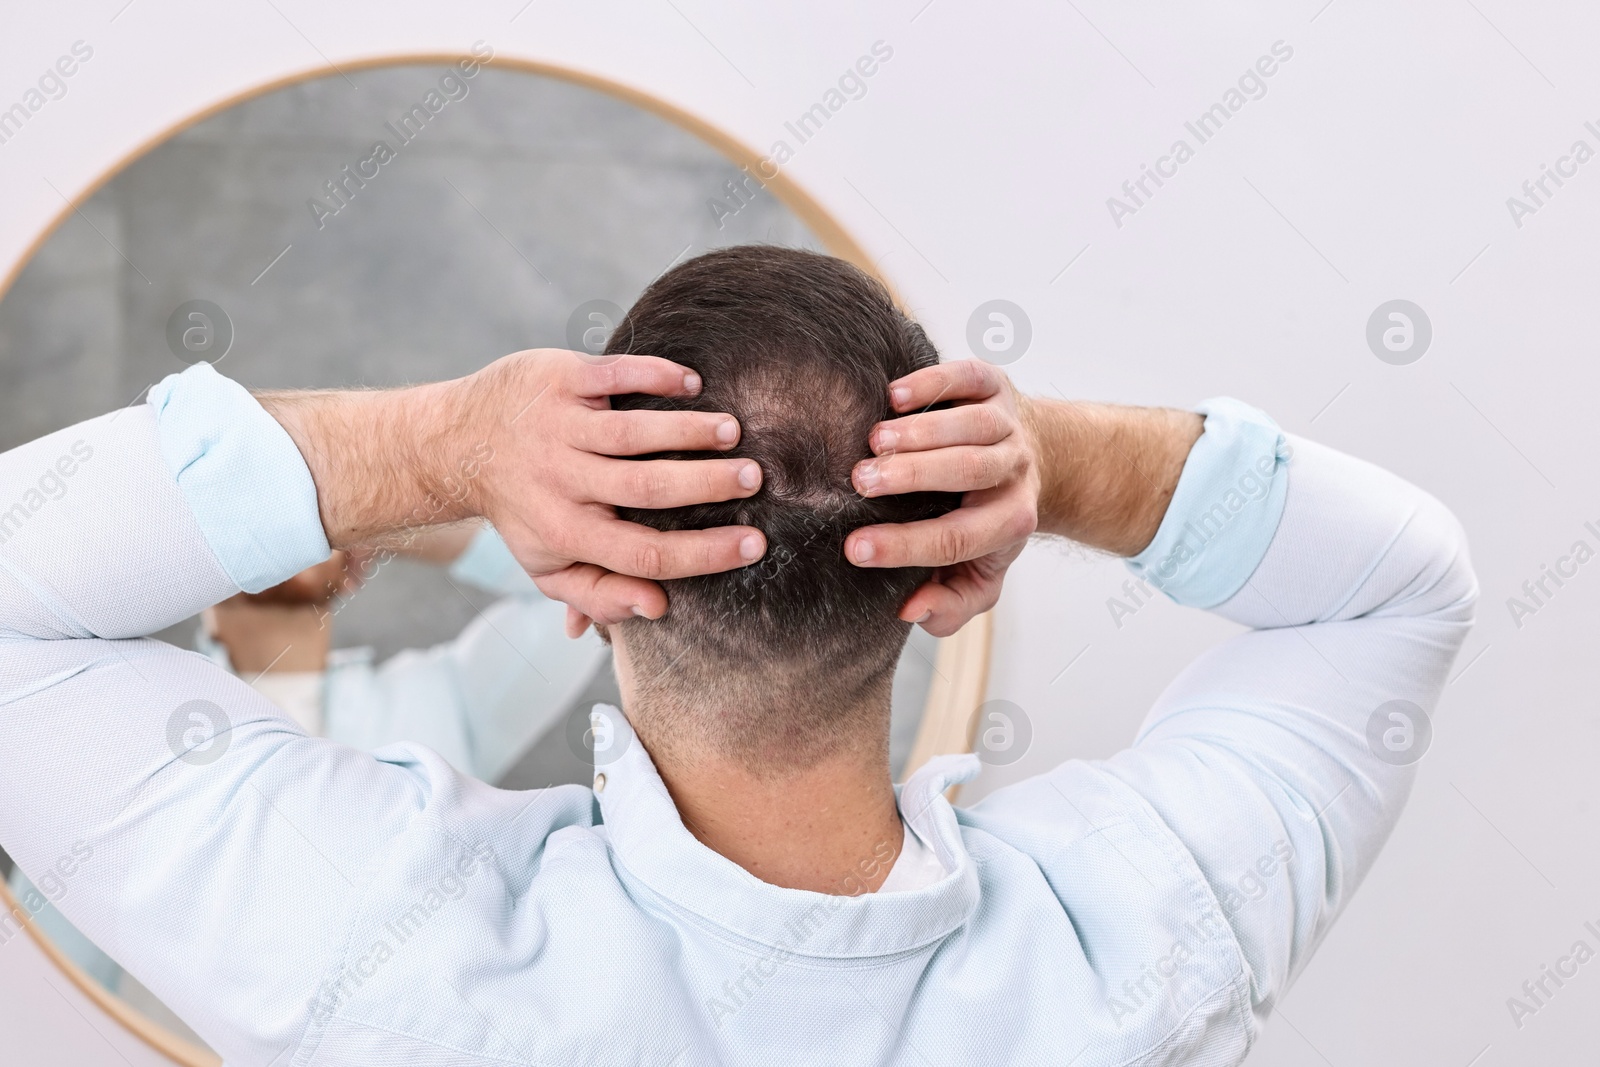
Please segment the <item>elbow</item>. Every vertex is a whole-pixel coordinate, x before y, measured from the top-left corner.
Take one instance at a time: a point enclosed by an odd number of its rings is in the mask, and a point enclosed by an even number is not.
[[[1412,600],[1418,613],[1438,620],[1462,624],[1462,637],[1473,622],[1480,590],[1465,530],[1457,517],[1433,496],[1424,496],[1407,527],[1407,535],[1413,542],[1414,550],[1410,554],[1416,565],[1416,574],[1412,584]]]

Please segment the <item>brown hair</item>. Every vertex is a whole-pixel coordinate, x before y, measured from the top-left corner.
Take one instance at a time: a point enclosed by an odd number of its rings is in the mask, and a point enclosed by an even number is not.
[[[684,698],[698,687],[739,684],[748,699],[763,704],[763,747],[781,737],[788,746],[827,730],[825,707],[855,705],[882,688],[886,707],[888,682],[909,630],[896,611],[929,572],[921,568],[857,568],[844,558],[843,539],[860,526],[933,518],[957,506],[960,495],[928,492],[865,499],[852,487],[851,469],[870,454],[867,435],[875,423],[894,416],[887,393],[890,381],[939,362],[938,352],[915,322],[898,309],[882,285],[846,261],[810,252],[771,246],[743,246],[709,252],[669,270],[643,293],[614,332],[606,352],[636,352],[667,358],[700,372],[704,390],[690,401],[636,395],[614,398],[616,408],[685,408],[732,413],[743,427],[740,444],[726,455],[750,457],[763,468],[763,487],[748,499],[662,510],[625,509],[622,517],[667,531],[746,523],[766,533],[766,557],[744,569],[665,582],[670,611],[662,620],[631,620],[623,626],[642,692],[668,687]],[[780,723],[778,706],[806,705],[813,721]],[[678,458],[704,458],[715,453],[688,453]]]

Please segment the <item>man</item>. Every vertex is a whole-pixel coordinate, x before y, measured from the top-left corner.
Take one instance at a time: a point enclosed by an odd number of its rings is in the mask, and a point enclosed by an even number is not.
[[[0,839],[32,877],[57,872],[62,910],[172,1006],[232,1064],[1235,1063],[1372,864],[1407,795],[1415,768],[1366,740],[1372,715],[1397,699],[1431,709],[1470,621],[1476,589],[1459,526],[1439,503],[1388,473],[1281,432],[1237,401],[1211,401],[1199,414],[1022,399],[985,363],[938,364],[924,336],[865,275],[833,259],[776,249],[730,249],[687,262],[652,284],[616,332],[617,359],[521,352],[463,380],[387,392],[249,395],[202,365],[158,384],[146,405],[66,429],[0,457],[0,489],[11,497],[75,454],[73,491],[36,512],[0,549]],[[200,658],[137,637],[237,591],[268,586],[338,549],[402,536],[408,524],[487,517],[543,590],[571,604],[571,630],[597,622],[613,642],[624,710],[638,733],[592,784],[515,794],[483,786],[416,744],[363,753],[306,736],[243,685]],[[942,757],[893,791],[884,761],[885,672],[910,620],[946,633],[993,600],[1001,573],[1033,528],[1119,554],[1169,596],[1253,627],[1201,656],[1161,697],[1133,748],[1104,763],[1071,762],[954,811],[942,793],[977,770],[975,757]]]

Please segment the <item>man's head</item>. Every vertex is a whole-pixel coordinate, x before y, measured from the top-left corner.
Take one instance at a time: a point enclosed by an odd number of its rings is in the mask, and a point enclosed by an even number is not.
[[[844,559],[843,539],[859,526],[937,517],[960,503],[955,494],[929,493],[863,499],[851,485],[852,468],[869,455],[868,434],[874,424],[890,417],[888,383],[939,360],[922,329],[896,308],[884,287],[842,259],[778,247],[747,246],[711,252],[670,270],[645,291],[615,330],[606,352],[644,353],[672,360],[700,373],[704,390],[690,402],[645,396],[616,397],[616,408],[688,408],[731,413],[743,427],[740,444],[727,455],[752,458],[763,468],[763,487],[748,499],[658,511],[624,510],[623,517],[666,531],[745,523],[764,531],[768,546],[764,559],[746,569],[666,582],[670,612],[660,620],[634,619],[620,627],[636,706],[659,723],[636,723],[654,745],[680,738],[759,768],[778,762],[802,766],[863,735],[861,729],[886,716],[893,670],[909,630],[896,611],[927,574],[926,569],[859,569]]]

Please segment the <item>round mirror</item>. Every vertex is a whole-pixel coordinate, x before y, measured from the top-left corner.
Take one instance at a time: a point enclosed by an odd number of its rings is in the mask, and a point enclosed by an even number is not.
[[[623,309],[666,268],[707,248],[756,241],[851,254],[838,227],[792,190],[727,156],[657,108],[551,74],[516,68],[485,46],[456,62],[398,63],[307,80],[248,98],[184,129],[118,171],[68,212],[0,300],[0,447],[9,448],[56,428],[141,399],[152,382],[201,359],[251,388],[386,385],[464,375],[504,353],[539,345],[598,350]],[[258,598],[238,598],[159,636],[218,658],[312,731],[361,747],[418,739],[484,779],[517,790],[591,779],[594,732],[586,727],[590,705],[617,700],[606,649],[593,637],[567,642],[560,607],[542,599],[489,531],[458,530],[383,557],[349,561]],[[966,749],[987,666],[987,617],[942,643],[916,630],[896,676],[891,754],[897,779],[937,752]],[[53,889],[7,869],[9,908],[19,909],[51,959],[110,1013],[176,1063],[216,1063],[187,1027],[52,908]],[[439,654],[469,654],[476,672],[470,724],[413,713],[416,672]]]

